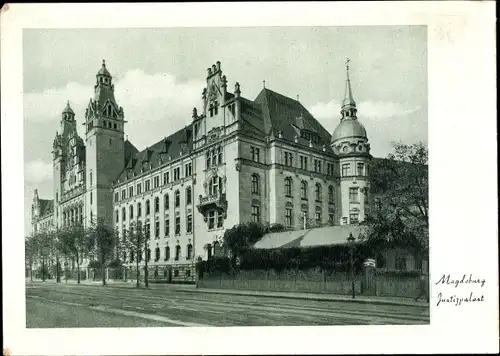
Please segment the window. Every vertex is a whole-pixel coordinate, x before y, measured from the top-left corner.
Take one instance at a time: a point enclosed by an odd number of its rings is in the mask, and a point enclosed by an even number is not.
[[[192,204],[192,191],[191,187],[187,187],[186,190],[186,204]]]
[[[175,168],[174,171],[174,181],[176,181],[180,179],[180,168],[178,167],[179,168]]]
[[[170,233],[170,222],[169,218],[166,218],[165,221],[165,228],[164,233],[165,237],[168,237]]]
[[[191,214],[187,216],[186,229],[187,233],[191,233],[192,231],[192,216]]]
[[[342,174],[343,178],[344,176],[348,176],[349,175],[350,165],[349,163],[345,164],[342,164]]]
[[[150,230],[150,224],[148,220],[145,225],[145,238],[148,239],[149,239],[151,235]]]
[[[327,175],[332,176],[334,175],[334,167],[333,163],[327,163]]]
[[[334,223],[334,214],[330,212],[328,216],[328,220],[331,225],[335,224]]]
[[[215,224],[215,211],[212,210],[208,212],[208,225],[209,229],[213,229]]]
[[[289,227],[292,226],[293,222],[292,221],[292,213],[293,207],[286,207],[285,210],[285,225]]]
[[[149,215],[150,213],[150,201],[148,200],[146,200],[146,215]]]
[[[155,249],[155,262],[159,261],[160,259],[160,249],[161,248],[157,247]],[[157,274],[157,271],[156,272]]]
[[[250,148],[252,159],[252,160],[256,162],[260,162],[260,148],[251,146],[253,147]]]
[[[290,177],[286,177],[288,178],[285,178],[285,196],[289,197],[292,196],[292,179]]]
[[[218,160],[218,164],[222,164],[222,150],[220,146],[217,149]]]
[[[359,188],[349,188],[349,201],[352,203],[357,203],[359,202],[358,189]]]
[[[145,181],[145,191],[149,191],[151,188],[151,183],[150,179],[149,179]]]
[[[300,168],[304,170],[307,170],[308,168],[308,157],[304,156],[300,156]]]
[[[181,253],[181,249],[180,245],[177,245],[176,247],[175,260],[178,261],[180,257]]]
[[[174,277],[178,277],[179,275],[179,270],[175,269],[177,270],[174,270]]]
[[[89,185],[92,186],[93,182],[93,176],[91,171],[89,174]]]
[[[164,261],[168,261],[170,258],[170,247],[168,246],[165,247],[165,252]]]
[[[212,148],[211,150],[207,150],[206,155],[206,168],[208,169],[212,166],[216,166],[222,164],[222,149],[220,146],[216,148]]]
[[[328,188],[328,200],[329,204],[334,204],[335,200],[334,190],[333,186],[330,185]]]
[[[217,226],[218,228],[223,227],[223,217],[224,217],[222,212],[220,210],[217,214]]]
[[[317,225],[320,225],[322,222],[322,214],[321,207],[316,207],[315,216],[315,221]]]
[[[93,204],[93,194],[94,193],[90,192],[90,204]]]
[[[323,172],[321,170],[321,160],[319,160],[315,159],[314,162],[314,171],[318,173],[319,173]]]
[[[132,186],[130,187],[129,188],[129,197],[133,197],[133,186]]]
[[[308,198],[308,185],[306,181],[301,181],[301,199],[307,200]]]
[[[218,165],[217,158],[218,158],[216,153],[216,149],[214,147],[212,150],[212,166],[216,166]]]
[[[141,194],[142,192],[142,188],[141,190],[142,186],[140,182],[138,185],[137,183],[136,190],[137,194]]]
[[[154,177],[154,188],[160,187],[159,186],[159,176],[155,176],[157,177]]]
[[[209,169],[211,165],[211,158],[210,151],[207,151],[206,156],[206,169]]]
[[[115,218],[116,216],[115,221],[118,222],[119,222],[119,212],[117,209],[115,212]]]
[[[284,154],[285,162],[284,161],[285,166],[293,166],[293,154],[289,152],[285,152]]]
[[[159,239],[160,235],[160,225],[159,221],[155,221],[155,238],[158,239]]]
[[[154,203],[155,205],[155,213],[158,213],[160,209],[159,206],[160,208],[160,201],[159,197],[155,197]]]
[[[358,223],[359,221],[359,214],[355,213],[351,213],[350,216],[350,222],[351,224]]]
[[[130,262],[134,262],[134,251],[132,250],[131,249],[129,254],[130,256]]]
[[[360,176],[364,176],[364,163],[357,163],[357,175]]]
[[[130,205],[129,208],[129,219],[133,219],[134,215],[133,210],[133,205]]]
[[[149,247],[147,250],[147,254],[146,258],[147,256],[147,261],[150,262],[151,260],[151,250]]]
[[[138,203],[137,206],[137,217],[141,217],[142,214],[141,203]]]
[[[402,257],[397,257],[395,260],[395,269],[398,270],[406,270],[406,258]]]
[[[176,217],[175,220],[175,235],[180,235],[181,227],[181,221],[180,217]]]
[[[260,222],[260,206],[256,205],[252,205],[252,221],[255,222]]]
[[[179,207],[180,205],[180,194],[179,190],[176,190],[174,194],[176,195],[174,195],[175,201],[175,207]]]
[[[219,186],[221,182],[221,181],[220,177],[216,176],[214,178],[213,176],[209,183],[209,195],[214,195],[218,194],[222,190]]]
[[[260,193],[260,180],[258,175],[257,174],[253,174],[251,179],[251,190],[252,194],[256,194],[259,195]]]
[[[185,177],[191,176],[192,174],[192,163],[189,163],[185,165]]]
[[[186,260],[190,260],[192,257],[192,251],[193,247],[192,244],[188,244],[187,247],[187,249]]]
[[[163,184],[165,185],[169,183],[169,172],[165,172],[163,175]]]
[[[315,193],[317,203],[322,201],[322,188],[320,184],[318,182],[315,186]]]
[[[168,194],[165,194],[164,197],[164,209],[167,210],[169,209],[169,198]]]

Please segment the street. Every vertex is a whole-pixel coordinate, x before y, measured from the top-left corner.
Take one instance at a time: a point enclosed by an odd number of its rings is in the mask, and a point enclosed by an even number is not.
[[[429,324],[429,309],[417,306],[364,303],[345,301],[321,301],[249,295],[230,295],[200,292],[191,286],[181,287],[168,285],[150,289],[136,289],[132,286],[116,287],[118,286],[83,285],[48,282],[26,282],[26,328],[77,327],[132,327],[161,326],[287,326],[310,325],[361,325],[394,324]]]

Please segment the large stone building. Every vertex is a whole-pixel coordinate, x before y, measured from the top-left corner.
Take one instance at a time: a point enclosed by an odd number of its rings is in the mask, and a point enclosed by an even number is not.
[[[139,223],[150,231],[150,267],[161,274],[166,266],[190,265],[199,257],[207,259],[221,240],[225,229],[246,221],[283,224],[297,229],[324,224],[340,225],[356,223],[363,220],[370,204],[369,166],[371,157],[366,131],[358,119],[347,68],[345,94],[339,115],[332,112],[332,119],[338,117],[339,123],[333,134],[328,133],[300,102],[265,88],[252,100],[244,97],[239,82],[230,87],[219,62],[207,69],[206,86],[202,91],[201,107],[193,109],[191,123],[139,152],[132,143],[124,139],[125,113],[115,99],[112,78],[104,62],[97,74],[94,93],[85,112],[85,141],[77,134],[75,114],[68,103],[62,114],[60,132],[56,133],[53,146],[54,180],[54,202],[39,200],[36,191],[33,209],[33,230],[46,221],[49,213],[52,226],[59,227],[79,222],[86,224],[100,217],[123,236],[133,223]],[[174,277],[190,276],[192,269],[174,270]],[[132,265],[135,256],[126,252],[121,258]]]

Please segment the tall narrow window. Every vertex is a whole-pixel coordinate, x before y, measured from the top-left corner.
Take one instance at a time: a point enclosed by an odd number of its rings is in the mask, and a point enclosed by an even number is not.
[[[315,189],[316,201],[320,202],[321,200],[322,202],[322,188],[320,184],[318,182],[315,186]]]
[[[181,253],[181,249],[180,245],[177,245],[176,248],[175,259],[177,262],[180,258]]]
[[[119,193],[117,192],[115,192],[114,197],[114,201],[117,202],[119,201]]]
[[[217,226],[218,228],[223,227],[223,222],[224,216],[222,212],[220,211],[218,211],[217,214]]]
[[[93,184],[93,175],[91,171],[89,174],[89,185],[92,186]]]
[[[187,247],[187,249],[186,260],[190,260],[192,257],[192,251],[193,247],[192,244],[188,244]]]
[[[137,184],[136,188],[136,192],[137,194],[141,194],[142,192],[142,186],[140,182],[139,184]]]
[[[167,210],[169,209],[169,196],[170,195],[166,194],[164,196],[164,209]]]
[[[362,163],[357,163],[357,174],[358,176],[362,176],[366,175],[364,173],[364,164]]]
[[[209,229],[213,229],[215,224],[215,212],[214,210],[210,210],[208,213],[208,227]]]
[[[346,164],[342,164],[342,174],[343,178],[345,176],[349,176],[350,164],[348,163]]]
[[[179,207],[180,205],[180,194],[179,190],[176,190],[175,193],[174,198],[175,196],[175,207]]]
[[[308,198],[308,185],[306,181],[301,181],[301,199],[303,199],[307,200]]]
[[[192,219],[192,215],[191,214],[187,216],[186,227],[186,229],[187,233],[191,233],[192,231],[192,227],[193,223]]]
[[[256,194],[259,195],[260,193],[260,180],[258,175],[257,174],[253,174],[252,176],[251,189],[252,194]]]
[[[134,193],[133,195],[133,186],[132,186],[130,187],[129,188],[129,197],[133,197]]]
[[[290,177],[286,177],[288,178],[285,178],[285,196],[289,197],[292,196],[292,179]]]
[[[119,212],[117,209],[115,212],[115,222],[118,223],[119,221]]]
[[[170,247],[168,246],[165,247],[165,252],[164,261],[168,261],[170,258]]]
[[[133,219],[134,215],[133,205],[130,205],[129,208],[129,218],[132,219]]]
[[[209,169],[211,166],[211,158],[210,151],[207,151],[206,154],[206,169]]]
[[[155,213],[158,213],[160,208],[159,209],[160,205],[160,201],[159,197],[155,197],[154,201],[155,207]]]
[[[260,222],[260,217],[261,219],[260,212],[260,206],[256,205],[252,205],[251,209],[252,213],[252,221],[255,222]]]
[[[141,217],[142,214],[141,203],[138,203],[137,206],[137,217]]]
[[[160,259],[160,249],[161,248],[157,247],[155,249],[155,262],[159,261]]]
[[[217,149],[218,160],[218,164],[222,164],[222,148],[219,146]]]
[[[146,200],[146,215],[149,215],[150,213],[150,201],[148,200]]]
[[[160,236],[160,223],[159,221],[155,221],[155,237],[157,240]]]
[[[157,177],[154,177],[154,188],[160,187],[159,186],[159,176],[155,176]]]
[[[164,233],[165,237],[168,237],[170,234],[170,221],[168,217],[165,220],[165,226]]]
[[[181,227],[181,221],[180,217],[176,217],[175,220],[175,235],[180,235]]]
[[[90,192],[90,204],[93,204],[93,194],[94,193]]]
[[[287,204],[285,207],[285,225],[289,227],[290,227],[293,225],[292,214],[293,210],[293,206],[291,204]]]
[[[334,204],[335,201],[334,190],[333,186],[330,185],[328,188],[328,200],[329,204]]]
[[[187,187],[186,190],[186,204],[191,204],[192,202],[192,189],[191,187]]]
[[[149,191],[151,188],[151,183],[150,179],[149,179],[145,181],[145,191]]]
[[[359,188],[349,188],[349,199],[351,203],[357,203],[359,202],[358,189]]]
[[[321,207],[316,207],[315,214],[315,221],[317,225],[317,226],[321,225],[322,221],[322,212]]]

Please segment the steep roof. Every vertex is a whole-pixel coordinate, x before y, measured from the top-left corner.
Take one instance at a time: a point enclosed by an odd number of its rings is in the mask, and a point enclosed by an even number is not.
[[[39,199],[40,213],[39,211],[40,216],[44,216],[49,214],[53,212],[54,208],[54,202],[53,200]]]
[[[128,150],[128,159],[123,170],[119,175],[117,179],[121,182],[136,175],[141,174],[143,170],[145,171],[156,168],[163,164],[169,160],[173,160],[183,155],[189,154],[192,148],[192,124],[185,127],[171,135],[161,140],[139,152],[129,141],[125,141],[125,149]]]
[[[253,102],[261,106],[264,132],[268,133],[272,131],[276,134],[281,131],[283,138],[292,142],[298,135],[298,143],[306,146],[310,145],[307,139],[300,137],[300,130],[306,130],[319,136],[319,142],[314,145],[319,148],[324,144],[328,152],[333,152],[329,146],[331,135],[324,128],[309,112],[299,101],[290,98],[266,88],[264,88],[258,95]]]

